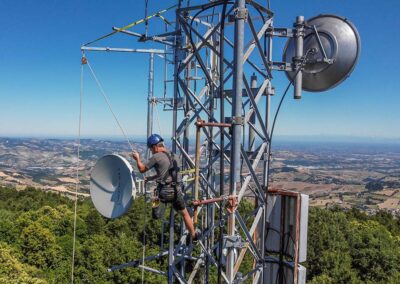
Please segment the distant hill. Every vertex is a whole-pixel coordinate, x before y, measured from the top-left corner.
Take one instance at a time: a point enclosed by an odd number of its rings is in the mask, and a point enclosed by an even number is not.
[[[70,191],[75,189],[77,160],[77,141],[66,139],[8,138],[0,138],[0,184],[22,188],[28,186],[32,186],[42,188],[46,190],[60,191],[68,195]],[[130,160],[130,148],[126,141],[114,140],[109,141],[92,139],[81,139],[79,168],[81,172],[81,189],[82,193],[88,192],[88,180],[90,171],[97,159],[107,154],[118,153]],[[142,143],[135,143],[134,146],[138,151],[144,153],[146,146]]]
[[[281,141],[277,139],[273,145],[271,174],[270,178],[272,186],[301,192],[310,195],[312,206],[332,206],[338,204],[344,208],[355,206],[370,213],[383,209],[391,210],[393,214],[400,214],[400,144],[354,142],[348,143],[333,141],[318,142],[312,141]],[[19,188],[30,186],[41,188],[48,191],[60,192],[69,197],[74,194],[76,184],[77,146],[76,140],[66,139],[8,138],[0,138],[0,185],[4,185]],[[89,177],[90,171],[97,159],[106,154],[117,153],[125,157],[135,166],[130,155],[130,147],[126,141],[114,139],[107,140],[101,139],[83,139],[81,142],[79,167],[80,195],[88,195]],[[143,154],[147,151],[144,141],[134,142],[134,148]],[[379,187],[374,187],[369,182],[379,180]],[[260,176],[263,170],[261,165],[256,171]],[[193,148],[189,153],[193,156]],[[243,175],[248,171],[244,168]]]

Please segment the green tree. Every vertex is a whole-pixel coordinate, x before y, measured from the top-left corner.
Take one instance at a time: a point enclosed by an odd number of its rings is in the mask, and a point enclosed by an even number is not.
[[[400,271],[398,271],[392,275],[387,281],[386,283],[391,284],[396,284],[400,283]]]
[[[21,250],[24,256],[24,260],[29,264],[34,265],[40,268],[52,268],[56,266],[58,260],[61,249],[56,243],[56,238],[49,229],[42,227],[38,222],[34,222],[22,230],[21,237]]]
[[[395,275],[399,268],[398,263],[400,259],[400,247],[396,241],[396,240],[384,226],[375,221],[369,220],[365,222],[361,222],[353,220],[350,224],[346,237],[349,243],[350,249],[350,254],[352,258],[352,264],[355,269],[357,269],[359,277],[364,281],[380,282],[385,283],[391,277]]]
[[[0,210],[0,240],[1,240],[9,244],[15,243],[16,242],[14,241],[18,239],[19,231],[15,225],[15,216],[16,214],[10,211],[6,210]]]
[[[355,283],[359,282],[356,273],[352,267],[350,249],[346,240],[347,220],[344,212],[326,210],[315,208],[311,208],[309,214],[308,244],[307,261],[307,276],[310,280],[316,277],[321,277],[325,275],[322,279],[328,283],[330,278],[334,283]]]
[[[95,210],[91,210],[85,219],[85,223],[87,224],[87,229],[90,234],[100,234],[104,233],[104,229],[106,222],[105,222],[103,217]]]
[[[322,275],[315,276],[311,281],[307,281],[308,284],[335,284],[335,283],[332,278],[328,276],[325,274],[320,274]]]
[[[0,241],[0,284],[20,283],[33,284],[43,284],[48,283],[44,280],[36,277],[38,270],[32,267],[22,263],[15,257],[16,253],[11,247],[4,243]]]
[[[392,235],[396,235],[400,236],[400,220],[399,218],[395,218],[391,213],[385,210],[379,210],[375,215],[371,216],[371,219],[376,221],[383,225],[390,231]]]
[[[400,260],[400,221],[387,212],[381,211],[372,217],[355,208],[345,212],[339,206],[328,209],[310,208],[309,219],[307,273],[308,283],[384,283],[394,284],[400,283],[400,268],[397,264]],[[61,196],[30,188],[22,191],[0,187],[0,240],[4,242],[0,244],[0,283],[46,283],[66,283],[70,281],[73,233],[73,201]],[[141,259],[145,243],[146,256],[154,255],[160,252],[161,221],[152,219],[150,206],[141,197],[136,199],[131,208],[124,216],[113,220],[103,218],[95,209],[89,198],[78,201],[75,277],[75,283],[139,283],[143,274],[139,267],[131,267],[107,273],[107,267]],[[245,222],[249,225],[253,219],[251,213],[254,205],[245,201],[238,209]],[[146,271],[144,277],[146,283],[165,283],[166,278]],[[166,262],[147,261],[146,265],[163,270],[167,269]],[[253,263],[247,252],[244,262],[244,273],[251,270]],[[177,214],[175,223],[178,231],[181,217]],[[193,251],[194,257],[200,254],[199,245]],[[192,263],[188,259],[186,268],[190,270]],[[215,268],[209,283],[214,283]],[[164,233],[164,240],[168,240],[168,229]],[[146,243],[142,242],[146,235]]]

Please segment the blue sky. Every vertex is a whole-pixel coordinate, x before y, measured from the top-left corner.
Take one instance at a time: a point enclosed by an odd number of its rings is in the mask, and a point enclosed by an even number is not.
[[[44,0],[1,0],[0,5],[0,94],[1,98],[0,127],[0,136],[76,136],[77,131],[79,104],[81,44],[111,31],[111,26],[123,26],[143,17],[144,13],[144,1],[124,1],[72,0],[68,1]],[[276,135],[352,136],[387,138],[400,138],[400,82],[397,68],[399,61],[397,52],[400,42],[400,35],[396,30],[400,25],[397,13],[400,9],[400,1],[344,0],[329,1],[313,0],[295,1],[272,1],[270,6],[275,13],[275,27],[291,27],[296,15],[304,15],[306,19],[319,14],[336,14],[348,18],[357,28],[361,37],[362,49],[358,64],[350,77],[336,88],[323,93],[303,93],[303,99],[299,101],[292,100],[290,93],[283,106],[276,128]],[[88,59],[102,83],[121,122],[130,135],[145,135],[148,56],[139,54],[87,53]],[[86,69],[84,75],[84,109],[82,135],[119,136],[120,132]],[[130,48],[161,47],[156,45],[143,45],[127,35],[117,35],[95,45]],[[285,75],[276,73],[274,83],[277,95],[273,99],[273,111],[287,83]],[[171,134],[170,113],[163,113],[159,107],[162,135]],[[156,59],[156,96],[162,96],[161,60]],[[173,5],[176,1],[150,1],[149,13]],[[274,55],[280,57],[284,40],[276,40],[274,44]],[[150,31],[158,31],[162,23],[158,18],[150,22]],[[143,32],[143,26],[137,26],[134,31]],[[168,13],[169,19],[174,15]]]

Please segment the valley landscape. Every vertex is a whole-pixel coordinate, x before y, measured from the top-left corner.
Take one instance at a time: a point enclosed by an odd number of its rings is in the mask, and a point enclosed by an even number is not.
[[[271,187],[296,191],[309,195],[311,206],[326,207],[337,205],[344,208],[356,207],[368,213],[373,213],[381,209],[387,210],[395,215],[400,214],[400,144],[377,144],[318,142],[277,142],[273,149],[271,180]],[[21,189],[28,187],[40,188],[46,191],[54,191],[70,197],[75,192],[77,177],[77,141],[68,139],[0,138],[0,184]],[[107,154],[117,153],[132,161],[129,155],[129,147],[125,141],[92,139],[83,139],[81,143],[79,169],[79,195],[84,196],[89,196],[89,187],[90,171],[97,159]],[[146,144],[138,142],[133,145],[143,156],[146,149]]]

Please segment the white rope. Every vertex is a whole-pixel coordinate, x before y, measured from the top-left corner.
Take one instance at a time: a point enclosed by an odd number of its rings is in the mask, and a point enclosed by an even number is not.
[[[98,86],[100,91],[104,98],[109,108],[109,109],[113,116],[120,129],[128,143],[130,147],[132,152],[135,152],[131,143],[123,128],[113,110],[106,94],[103,88],[89,63],[89,61],[87,61],[87,64],[90,70],[92,75]]]
[[[80,187],[79,170],[80,160],[81,128],[82,117],[83,97],[83,64],[81,64],[81,71],[80,98],[79,118],[78,135],[77,155],[76,172],[76,181],[75,194],[74,211],[73,234],[73,246],[72,253],[71,276],[71,284],[75,283],[74,282],[74,269],[75,259],[76,237],[76,229],[77,211],[78,191]]]
[[[130,147],[132,152],[134,152],[133,146],[132,145],[130,141],[118,119],[112,108],[107,96],[102,86],[88,61],[87,60],[87,64],[91,72],[92,76],[96,82],[98,86],[100,91],[104,98],[109,108],[109,109],[113,116],[120,129],[128,143]],[[145,259],[146,241],[146,207],[145,205],[144,210],[145,210],[143,235],[143,241],[142,260],[142,265],[144,266]],[[142,284],[144,283],[144,269],[142,266],[142,274],[141,276]],[[158,122],[159,126],[159,127],[161,131],[159,120]]]
[[[107,96],[102,86],[94,72],[94,71],[88,61],[86,62],[88,66],[92,76],[96,82],[100,91],[108,106],[110,111],[124,136],[128,143],[130,147],[132,152],[134,152],[133,146],[132,145],[130,141],[118,119],[112,108]],[[143,240],[142,261],[142,266],[145,266],[144,265],[145,260],[146,242],[146,207],[145,205],[144,210],[145,210],[143,234]],[[161,134],[161,129],[158,112],[157,108],[156,107],[156,112],[158,125],[160,132],[160,136]],[[144,268],[142,267],[142,271],[141,280],[142,284],[144,283]],[[74,230],[74,244],[75,242],[75,228]],[[80,127],[79,129],[79,138],[80,136]],[[79,156],[79,147],[78,149],[78,158]],[[81,113],[80,116],[81,118]],[[78,178],[78,173],[77,176]]]
[[[142,266],[141,283],[143,284],[144,282],[144,270],[145,260],[146,242],[146,224],[147,220],[146,212],[147,214],[146,205],[146,191],[147,187],[145,184],[144,190],[145,188],[144,201],[144,213],[143,238],[143,242],[142,259]]]

